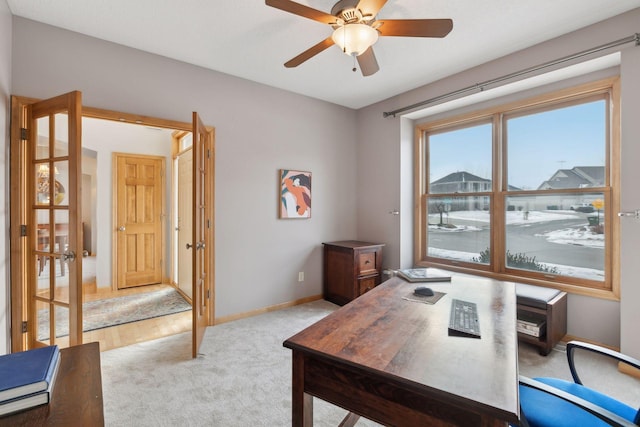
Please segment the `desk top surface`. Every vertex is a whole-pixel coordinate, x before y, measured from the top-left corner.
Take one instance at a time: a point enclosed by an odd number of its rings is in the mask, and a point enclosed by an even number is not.
[[[505,420],[516,421],[519,413],[518,396],[516,311],[516,296],[513,284],[472,276],[452,274],[452,282],[427,283],[434,291],[447,293],[436,304],[429,304],[407,300],[420,283],[410,283],[396,277],[385,282],[285,341],[283,346],[317,357],[326,358],[358,368],[377,376],[386,377],[404,383],[436,398],[452,400]],[[451,302],[453,298],[477,303],[481,339],[449,336],[448,331]]]

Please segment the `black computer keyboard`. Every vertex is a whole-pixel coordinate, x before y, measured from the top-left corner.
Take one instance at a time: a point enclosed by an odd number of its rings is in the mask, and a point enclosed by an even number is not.
[[[451,305],[450,321],[448,330],[450,335],[477,338],[481,338],[477,311],[477,307],[475,303],[456,299],[453,299]]]

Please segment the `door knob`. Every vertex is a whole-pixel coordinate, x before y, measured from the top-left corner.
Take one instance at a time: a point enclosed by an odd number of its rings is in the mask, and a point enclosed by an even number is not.
[[[125,229],[125,226],[120,226],[119,228],[118,226],[118,231],[122,232],[125,231],[126,227]]]
[[[192,244],[188,243],[186,245],[186,249],[190,249],[192,248]]]
[[[76,259],[76,255],[74,251],[66,250],[65,252],[61,254],[61,259],[65,262],[72,262]]]
[[[196,250],[204,249],[205,247],[205,243],[202,241],[198,242],[197,242],[196,246]]]
[[[619,212],[618,215],[620,217],[633,217],[637,219],[640,219],[640,210],[636,210],[632,212]]]

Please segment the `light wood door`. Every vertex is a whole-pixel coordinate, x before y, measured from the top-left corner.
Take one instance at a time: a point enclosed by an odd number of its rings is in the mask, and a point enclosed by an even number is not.
[[[114,195],[116,250],[114,257],[116,268],[116,283],[118,289],[161,283],[164,247],[162,234],[164,218],[163,210],[164,202],[164,158],[160,157],[115,153],[114,157],[115,171],[114,175],[116,182],[114,188]]]
[[[212,167],[213,133],[204,126],[197,113],[193,112],[193,200],[192,225],[193,229],[192,238],[193,245],[192,260],[193,269],[192,273],[193,287],[192,307],[193,323],[193,358],[196,358],[208,323],[208,315],[212,301],[210,285],[213,273],[213,215],[212,198],[213,178]]]
[[[192,277],[192,250],[191,244],[193,236],[192,220],[193,204],[193,149],[188,149],[179,155],[177,159],[177,166],[178,171],[177,176],[177,243],[177,282],[180,289],[191,299],[193,294]]]
[[[60,348],[82,344],[82,294],[81,290],[82,266],[81,260],[82,248],[80,189],[81,165],[81,93],[76,91],[53,98],[33,103],[27,106],[27,169],[26,184],[28,223],[25,230],[28,237],[27,258],[28,348],[57,344]]]

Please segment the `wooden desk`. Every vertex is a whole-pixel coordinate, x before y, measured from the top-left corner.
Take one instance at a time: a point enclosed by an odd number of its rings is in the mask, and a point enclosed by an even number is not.
[[[53,395],[49,404],[40,406],[21,412],[6,416],[0,418],[0,426],[63,426],[67,427],[78,426],[88,426],[95,427],[104,426],[103,400],[102,391],[99,343],[94,342],[87,344],[61,349],[60,354],[61,360],[54,386]]]
[[[517,364],[516,301],[514,285],[483,278],[454,275],[451,283],[430,283],[430,288],[448,293],[434,305],[402,299],[411,295],[416,285],[397,278],[392,278],[284,342],[284,346],[293,350],[292,425],[310,427],[313,422],[313,396],[385,425],[404,426],[496,426],[518,421],[519,413]],[[477,303],[482,339],[448,336],[449,315],[452,297]],[[356,422],[357,416],[350,415],[344,422]]]

